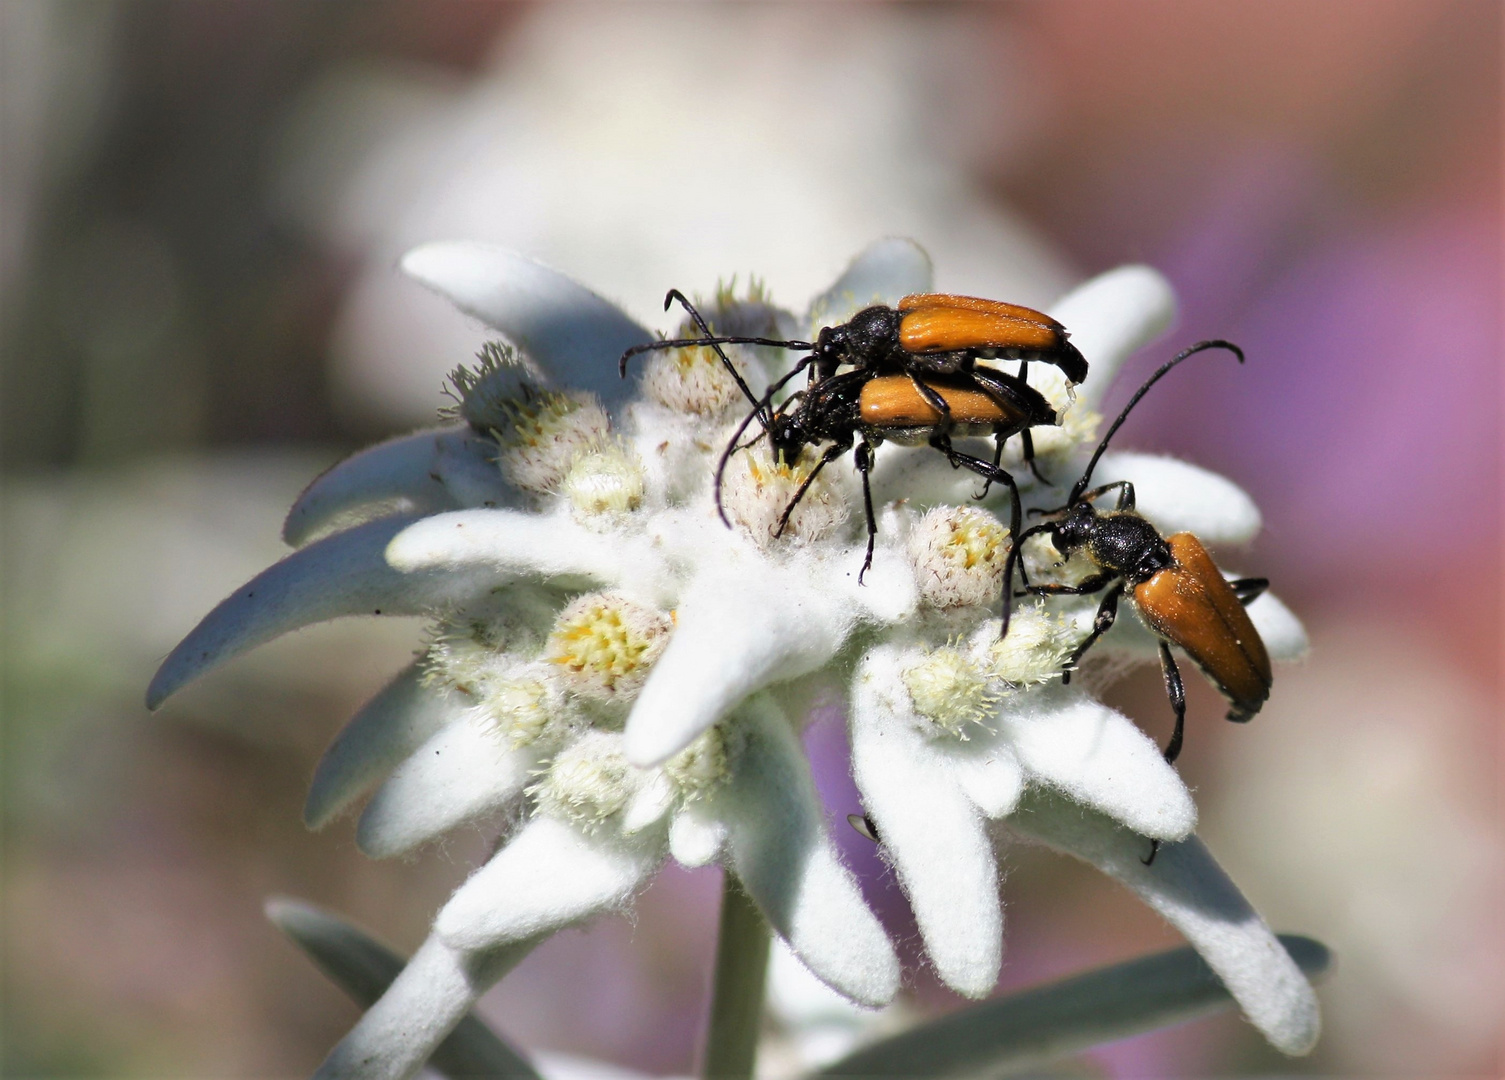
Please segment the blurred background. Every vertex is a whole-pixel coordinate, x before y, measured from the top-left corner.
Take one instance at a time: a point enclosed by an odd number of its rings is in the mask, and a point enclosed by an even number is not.
[[[358,445],[432,420],[444,371],[466,358],[482,334],[393,268],[406,246],[436,238],[500,241],[576,275],[656,327],[667,286],[706,291],[731,273],[762,275],[776,300],[797,309],[872,238],[910,234],[931,250],[941,288],[1044,305],[1078,279],[1130,260],[1159,266],[1180,290],[1180,326],[1130,366],[1116,399],[1172,347],[1217,335],[1243,343],[1250,363],[1192,368],[1137,412],[1122,445],[1176,453],[1228,474],[1257,497],[1267,526],[1252,551],[1221,553],[1225,566],[1269,576],[1313,634],[1310,661],[1283,671],[1258,722],[1235,730],[1196,677],[1183,773],[1197,788],[1207,842],[1272,925],[1328,941],[1340,962],[1322,990],[1327,1034],[1311,1059],[1284,1061],[1232,1014],[1105,1047],[1066,1067],[1066,1076],[1262,1075],[1495,1077],[1501,1073],[1501,189],[1502,8],[1493,0],[1069,0],[948,6],[521,5],[430,0],[0,1],[0,437],[3,441],[3,1073],[7,1077],[252,1077],[308,1074],[358,1013],[261,918],[264,896],[289,893],[339,910],[406,950],[488,842],[480,833],[393,865],[359,856],[348,819],[315,836],[300,826],[303,786],[341,722],[411,654],[420,628],[399,620],[317,626],[230,664],[148,716],[139,700],[157,661],[219,598],[279,556],[281,514],[309,477]],[[514,1040],[661,1074],[692,1069],[715,921],[716,874],[668,871],[627,919],[556,937],[486,999],[487,1015]],[[1006,989],[1175,944],[1175,935],[1107,879],[1059,857],[1018,851],[1008,856]],[[843,774],[840,716],[821,715],[808,736],[837,823],[857,802]],[[838,828],[874,902],[917,956],[902,896],[867,844]],[[1163,742],[1170,719],[1156,671],[1128,677],[1112,698]],[[960,1003],[915,969],[909,1007],[938,1012]]]

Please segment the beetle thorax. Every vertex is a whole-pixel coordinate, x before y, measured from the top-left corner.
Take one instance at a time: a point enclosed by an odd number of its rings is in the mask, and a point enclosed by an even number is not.
[[[900,319],[899,313],[893,309],[879,305],[860,310],[846,323],[839,326],[823,328],[818,337],[816,351],[819,361],[826,362],[837,359],[841,363],[868,369],[880,367],[897,348]]]
[[[1105,569],[1123,576],[1132,586],[1147,580],[1159,571],[1173,564],[1174,558],[1166,542],[1149,522],[1138,514],[1127,511],[1098,513],[1086,545],[1088,556]]]

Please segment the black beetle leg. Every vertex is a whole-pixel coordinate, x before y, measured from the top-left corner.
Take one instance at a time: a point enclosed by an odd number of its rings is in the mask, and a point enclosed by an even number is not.
[[[772,534],[773,537],[781,536],[788,523],[790,516],[820,472],[826,465],[851,449],[851,444],[836,443],[827,449],[808,474],[783,512]]]
[[[1069,684],[1071,674],[1082,657],[1102,635],[1108,631],[1115,623],[1120,599],[1124,590],[1124,582],[1120,580],[1106,592],[1095,616],[1092,630],[1067,661],[1062,670],[1062,684]]]
[[[1164,754],[1167,764],[1173,764],[1179,755],[1182,748],[1184,732],[1185,702],[1184,688],[1178,669],[1167,644],[1162,641],[1159,646],[1159,652],[1166,689],[1176,718],[1174,731]]]
[[[1261,577],[1253,578],[1240,578],[1229,583],[1242,604],[1246,606],[1265,592],[1269,586],[1269,579]]]
[[[1121,480],[1106,484],[1083,493],[1077,497],[1076,501],[1090,501],[1116,488],[1120,491],[1116,510],[1135,510],[1135,490],[1131,481]]]
[[[1152,866],[1162,842],[1157,839],[1151,839],[1150,855],[1146,858],[1141,860],[1142,864],[1146,866]]]
[[[1029,428],[1025,428],[1020,434],[1024,461],[1026,462],[1032,474],[1040,483],[1048,485],[1052,483],[1040,470],[1036,459],[1034,446],[1031,432]]]
[[[867,531],[867,541],[865,559],[859,575],[859,585],[863,584],[863,580],[866,570],[870,568],[873,556],[877,529],[870,487],[870,474],[874,461],[874,450],[865,437],[856,448],[854,456],[856,467],[861,476]]]

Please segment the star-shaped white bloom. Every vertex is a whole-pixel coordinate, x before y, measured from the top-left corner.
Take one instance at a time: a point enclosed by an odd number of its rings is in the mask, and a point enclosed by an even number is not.
[[[817,977],[859,1003],[882,1004],[898,990],[896,953],[834,849],[798,737],[810,686],[819,672],[851,672],[851,738],[856,781],[942,977],[962,994],[985,996],[997,979],[1003,937],[994,843],[1007,833],[1068,850],[1122,879],[1188,936],[1275,1046],[1301,1053],[1316,1039],[1316,1001],[1299,970],[1194,839],[1195,805],[1150,738],[1075,683],[1062,686],[1059,667],[1090,626],[1095,597],[1025,605],[1000,644],[996,606],[1007,530],[973,496],[979,482],[930,451],[880,447],[873,481],[880,533],[864,580],[860,495],[840,463],[824,471],[777,539],[770,530],[811,461],[776,466],[758,446],[730,458],[722,494],[730,528],[718,518],[710,477],[745,402],[714,356],[660,352],[649,359],[641,396],[615,373],[618,356],[653,336],[609,303],[537,263],[479,244],[435,244],[410,252],[403,269],[505,334],[522,355],[499,348],[455,379],[460,424],[395,439],[349,458],[313,483],[288,514],[284,537],[301,547],[213,610],[164,663],[148,694],[152,705],[215,664],[282,633],[324,619],[359,613],[428,615],[436,623],[431,647],[354,718],[326,753],[310,790],[305,818],[318,828],[380,781],[359,822],[358,842],[372,856],[398,855],[463,823],[501,817],[513,823],[499,850],[440,910],[430,941],[325,1065],[324,1075],[408,1075],[491,981],[547,934],[629,902],[669,855],[689,867],[719,862],[734,871],[775,930]],[[1049,371],[1030,370],[1063,418],[1060,429],[1035,429],[1047,472],[1070,477],[1091,447],[1095,403],[1121,361],[1168,324],[1174,300],[1157,273],[1131,266],[1087,283],[1053,309],[1093,369],[1075,396]],[[706,312],[724,332],[788,335],[843,321],[859,307],[930,289],[929,259],[909,241],[872,245],[800,321],[752,295],[721,294]],[[1229,482],[1182,463],[1134,454],[1108,454],[1097,478],[1133,480],[1141,512],[1164,531],[1195,530],[1209,545],[1247,541],[1260,525],[1253,504]],[[1292,657],[1306,647],[1300,624],[1268,594],[1249,609],[1273,657]],[[791,363],[782,350],[733,350],[733,359],[756,394]],[[1098,650],[1149,659],[1156,642],[1135,618],[1122,618]],[[1065,493],[1018,473],[1028,506],[1059,507]],[[1145,868],[1146,837],[1165,845]]]

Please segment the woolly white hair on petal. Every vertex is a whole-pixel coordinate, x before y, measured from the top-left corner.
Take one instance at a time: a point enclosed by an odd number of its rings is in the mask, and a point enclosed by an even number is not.
[[[811,301],[808,311],[813,331],[823,326],[845,322],[861,308],[880,303],[894,305],[905,295],[928,292],[933,284],[933,267],[929,256],[919,244],[907,238],[891,237],[874,242],[857,255],[833,285]]]
[[[417,247],[402,257],[402,271],[454,302],[463,311],[477,317],[506,335],[556,384],[596,392],[608,406],[620,405],[632,393],[633,383],[618,378],[615,361],[629,347],[650,342],[654,336],[617,307],[564,274],[502,247],[474,242],[436,242]]]
[[[1010,829],[1084,860],[1123,882],[1186,936],[1227,987],[1247,1017],[1279,1051],[1297,1056],[1311,1051],[1320,1031],[1320,1015],[1315,992],[1294,961],[1196,837],[1161,847],[1153,863],[1145,867],[1146,841],[1103,817],[1051,795],[1031,793],[1020,813],[1008,819]]]
[[[1028,772],[1088,806],[1102,811],[1143,835],[1163,840],[1178,840],[1189,834],[1196,825],[1196,807],[1185,785],[1152,740],[1125,717],[1074,688],[1044,688],[998,714],[997,723]]]
[[[420,514],[455,509],[468,505],[505,504],[513,496],[494,463],[496,448],[465,427],[451,426],[393,438],[347,457],[316,478],[299,496],[285,518],[282,533],[285,542],[297,547],[335,520],[371,504],[399,501],[398,512]]]
[[[489,952],[470,953],[452,948],[436,935],[429,936],[377,1002],[367,1010],[349,1034],[330,1052],[315,1074],[315,1080],[406,1080],[419,1072],[432,1053],[484,993],[528,954],[538,941],[517,942]]]
[[[538,761],[538,754],[510,747],[488,719],[474,711],[434,734],[397,768],[376,793],[360,817],[356,841],[362,851],[375,859],[403,854],[461,824],[501,810],[520,795]]]
[[[979,810],[957,784],[950,748],[958,744],[950,738],[930,740],[923,736],[898,673],[904,668],[901,651],[891,646],[879,646],[864,661],[855,677],[849,724],[854,777],[883,844],[897,870],[936,968],[946,983],[969,997],[984,997],[996,983],[1001,960],[1003,922],[994,852]]]
[[[726,824],[711,816],[703,801],[684,807],[674,816],[669,833],[670,852],[677,862],[686,867],[704,866],[715,860],[724,849],[727,837]]]
[[[855,879],[841,863],[826,828],[824,813],[801,745],[783,712],[765,695],[747,701],[735,719],[745,740],[738,751],[732,778],[707,798],[710,812],[727,824],[726,858],[769,923],[814,974],[832,988],[861,1003],[875,1006],[887,1003],[898,989],[899,961],[883,927],[867,905]]]
[[[1052,305],[1049,312],[1067,328],[1072,342],[1089,362],[1089,377],[1078,389],[1079,399],[1090,407],[1096,407],[1124,361],[1137,350],[1162,334],[1174,319],[1176,308],[1175,292],[1161,273],[1144,265],[1130,265],[1113,269],[1082,284]]]
[[[311,829],[321,829],[370,786],[397,765],[435,732],[463,716],[475,703],[462,694],[426,684],[424,664],[416,662],[405,669],[361,708],[339,733],[319,761],[305,803],[304,822]]]
[[[615,582],[637,568],[625,550],[641,547],[618,536],[606,536],[583,528],[565,511],[542,515],[505,510],[463,510],[422,518],[394,536],[385,554],[389,563],[402,572],[471,570],[490,571],[496,581],[523,575]]]
[[[412,524],[412,517],[400,516],[370,522],[327,537],[298,550],[267,569],[220,603],[185,637],[162,664],[147,690],[147,706],[154,709],[176,690],[216,665],[289,631],[338,617],[359,614],[417,615],[464,600],[480,592],[488,582],[483,574],[446,572],[402,573],[388,565],[383,555],[390,540]]]
[[[1094,486],[1126,479],[1135,485],[1136,509],[1164,533],[1191,531],[1209,546],[1245,544],[1256,536],[1263,523],[1255,502],[1240,488],[1216,473],[1173,458],[1141,453],[1106,453],[1093,474]],[[1111,492],[1099,505],[1112,508],[1114,496]]]
[[[804,574],[784,572],[761,560],[747,559],[730,566],[714,567],[688,587],[677,608],[675,631],[651,673],[626,723],[627,758],[640,766],[656,765],[688,745],[694,738],[751,693],[775,681],[792,678],[823,666],[841,647],[857,614],[827,588],[811,588]]]
[[[435,930],[446,942],[459,949],[481,949],[550,933],[627,903],[650,878],[663,860],[664,840],[661,828],[651,828],[627,838],[607,827],[588,835],[571,825],[547,816],[537,816],[521,828],[504,848],[460,886],[436,918]]]
[[[1026,776],[1018,757],[1001,736],[983,729],[970,741],[953,746],[951,750],[951,769],[956,782],[985,816],[998,819],[1012,813],[1024,789]]]

